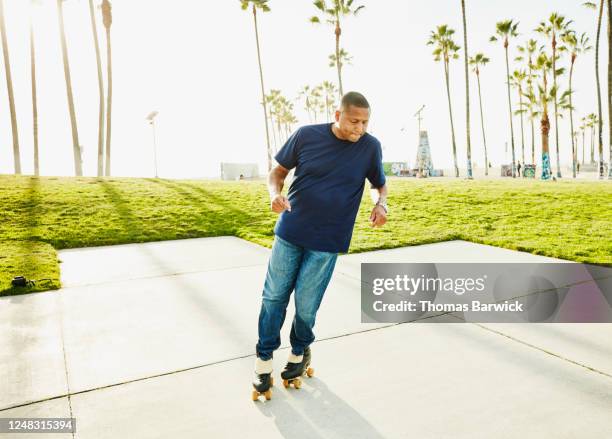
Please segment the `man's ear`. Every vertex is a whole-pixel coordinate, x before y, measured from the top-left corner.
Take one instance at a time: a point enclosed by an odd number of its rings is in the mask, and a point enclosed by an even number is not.
[[[340,117],[341,113],[340,110],[336,110],[335,115],[335,121],[338,122],[339,122]]]

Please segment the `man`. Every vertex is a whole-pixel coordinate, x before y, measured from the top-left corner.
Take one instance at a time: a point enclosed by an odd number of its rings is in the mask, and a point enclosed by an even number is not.
[[[301,127],[292,135],[275,157],[278,165],[269,172],[268,185],[272,210],[280,215],[275,228],[275,238],[267,270],[258,324],[259,339],[256,348],[257,355],[253,385],[256,392],[266,393],[271,386],[272,354],[281,345],[280,334],[291,293],[295,290],[295,312],[290,335],[291,349],[287,365],[281,375],[284,380],[300,377],[310,363],[310,345],[315,339],[313,331],[317,311],[334,269],[338,253],[348,251],[356,216],[360,205],[366,178],[377,192],[377,199],[370,216],[371,227],[385,225],[387,210],[386,202],[387,190],[383,168],[380,142],[366,131],[370,115],[370,106],[364,96],[356,92],[350,92],[342,97],[340,108],[335,113],[335,122]],[[285,178],[293,167],[296,171],[286,198],[281,193]]]

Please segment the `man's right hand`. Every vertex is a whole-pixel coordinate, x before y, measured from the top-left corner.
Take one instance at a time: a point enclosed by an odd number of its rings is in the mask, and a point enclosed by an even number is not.
[[[271,200],[271,210],[277,213],[281,213],[285,210],[291,211],[291,206],[287,198],[288,197],[286,197],[280,194],[276,194]]]

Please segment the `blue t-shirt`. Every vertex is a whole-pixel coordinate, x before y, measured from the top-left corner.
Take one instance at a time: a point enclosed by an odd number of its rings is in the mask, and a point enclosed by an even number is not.
[[[380,142],[367,132],[356,142],[338,139],[333,132],[331,123],[303,126],[293,133],[275,157],[276,161],[282,166],[288,169],[295,168],[294,178],[288,192],[288,197],[292,210],[282,212],[274,230],[275,234],[289,242],[313,250],[339,253],[348,251],[356,216],[362,198],[366,177],[373,187],[378,188],[385,184],[385,177],[382,164],[382,152]]]

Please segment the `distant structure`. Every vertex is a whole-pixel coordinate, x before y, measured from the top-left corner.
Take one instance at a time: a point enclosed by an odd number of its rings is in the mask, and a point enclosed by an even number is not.
[[[386,176],[392,176],[403,177],[414,176],[407,162],[383,162],[383,166],[384,172]]]
[[[432,176],[433,172],[433,164],[431,158],[431,153],[426,130],[421,130],[421,123],[423,119],[422,115],[425,105],[422,105],[418,111],[413,116],[417,118],[418,122],[419,142],[417,150],[417,154],[415,164],[415,175],[419,177],[425,177]]]
[[[416,167],[418,171],[423,177],[432,176],[433,170],[434,170],[432,161],[431,156],[431,152],[428,140],[427,130],[421,130],[419,134],[419,143],[417,151],[416,162]]]
[[[259,177],[258,165],[253,163],[221,163],[221,179],[228,181],[251,179]]]

